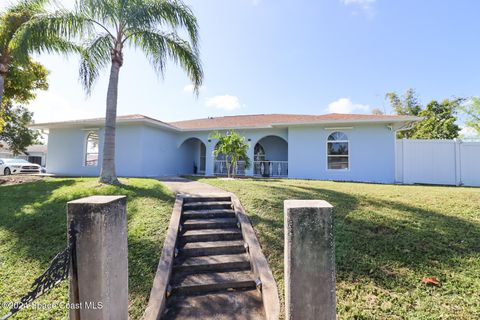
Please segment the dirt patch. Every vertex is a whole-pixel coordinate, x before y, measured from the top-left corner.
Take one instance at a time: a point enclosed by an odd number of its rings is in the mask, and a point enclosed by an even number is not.
[[[35,175],[13,175],[9,176],[0,176],[0,186],[11,185],[26,183],[38,181],[44,179],[44,177],[43,176]]]

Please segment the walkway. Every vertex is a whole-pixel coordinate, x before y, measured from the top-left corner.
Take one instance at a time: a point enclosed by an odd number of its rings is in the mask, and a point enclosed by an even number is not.
[[[157,179],[164,184],[173,192],[177,194],[184,194],[190,196],[197,196],[220,195],[218,196],[227,195],[231,195],[227,191],[207,184],[179,177],[161,177]]]

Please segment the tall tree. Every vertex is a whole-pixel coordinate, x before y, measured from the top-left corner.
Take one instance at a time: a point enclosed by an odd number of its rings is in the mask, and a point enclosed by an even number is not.
[[[223,135],[219,132],[213,132],[210,136],[211,139],[219,139],[214,152],[215,157],[222,155],[225,157],[225,161],[227,170],[228,177],[235,176],[237,172],[237,165],[239,161],[245,161],[245,169],[249,168],[251,164],[249,158],[247,154],[248,150],[248,145],[244,137],[241,136],[236,132],[232,130]]]
[[[47,78],[48,72],[41,64],[28,60],[28,63],[20,65],[14,63],[10,65],[5,82],[5,89],[3,99],[4,101],[3,106],[0,110],[0,140],[8,145],[9,149],[16,154],[25,151],[26,147],[36,142],[38,135],[36,131],[28,128],[33,119],[33,113],[29,112],[24,106],[16,106],[16,104],[27,104],[35,98],[37,90],[48,90],[48,85]]]
[[[469,101],[461,106],[460,109],[461,110],[465,113],[466,117],[465,123],[467,126],[472,128],[476,130],[477,133],[480,137],[480,97],[472,97]]]
[[[440,102],[433,100],[427,105],[425,109],[420,112],[419,116],[425,118],[414,125],[414,132],[411,138],[416,139],[453,139],[459,137],[460,127],[455,123],[457,119],[456,114],[459,107],[465,99],[458,98],[452,100],[446,99]]]
[[[386,94],[385,98],[390,102],[392,108],[396,114],[401,115],[407,115],[418,116],[422,109],[422,105],[420,103],[417,95],[414,89],[409,89],[401,96],[394,92],[390,92]],[[397,132],[397,138],[411,138],[416,130],[411,128],[410,130],[406,130]]]
[[[31,63],[29,54],[33,53],[46,52],[59,52],[80,51],[79,47],[76,46],[53,33],[28,32],[28,27],[32,21],[41,21],[50,18],[46,11],[45,6],[49,0],[22,0],[8,8],[0,14],[0,109],[1,109],[6,82],[8,82],[9,70],[12,66],[19,67],[36,67]]]
[[[63,36],[69,39],[79,38],[87,39],[84,51],[84,57],[80,69],[80,78],[88,93],[104,67],[110,66],[110,74],[107,95],[102,168],[100,178],[100,182],[113,184],[118,183],[115,168],[115,134],[118,92],[119,73],[124,61],[124,50],[126,46],[138,48],[148,57],[156,72],[163,76],[168,57],[179,64],[186,72],[193,84],[196,94],[203,81],[203,73],[199,57],[198,46],[198,22],[191,9],[180,0],[78,0],[73,11],[60,10],[44,18],[31,23],[24,36],[29,37],[35,33],[40,33],[42,37]],[[188,41],[181,38],[178,31],[186,31]]]
[[[401,115],[411,115],[418,116],[418,115],[422,109],[422,107],[419,101],[418,96],[414,89],[410,88],[401,96],[394,92],[390,92],[386,94],[386,99],[388,99],[390,103],[396,114]]]
[[[33,130],[28,127],[33,121],[33,113],[23,106],[13,106],[10,101],[4,104],[3,116],[6,120],[5,126],[0,133],[0,141],[7,144],[9,149],[16,155],[20,154],[21,152],[25,152],[27,147],[37,142],[39,134],[36,130]]]

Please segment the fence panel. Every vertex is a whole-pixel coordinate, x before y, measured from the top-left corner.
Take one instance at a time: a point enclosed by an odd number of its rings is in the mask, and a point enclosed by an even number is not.
[[[480,185],[480,142],[463,142],[459,140],[411,140],[403,139],[396,142],[396,178],[397,182],[408,184],[419,183],[449,185],[461,185],[476,186]]]
[[[460,171],[461,181],[464,185],[471,186],[480,186],[480,142],[465,142],[460,144]]]

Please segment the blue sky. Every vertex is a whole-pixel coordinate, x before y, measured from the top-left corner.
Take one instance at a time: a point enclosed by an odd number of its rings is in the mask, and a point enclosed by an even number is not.
[[[400,93],[411,87],[416,89],[425,104],[432,99],[479,95],[480,65],[480,18],[480,1],[470,0],[309,0],[187,0],[198,17],[201,35],[201,56],[205,73],[205,86],[197,99],[188,89],[188,80],[181,69],[170,63],[164,80],[156,76],[146,60],[139,51],[127,51],[120,77],[119,114],[140,113],[166,121],[221,115],[271,113],[294,113],[317,114],[333,112],[369,113],[375,106],[391,114],[391,110],[384,98],[386,92],[393,91]],[[30,105],[38,122],[100,116],[104,115],[107,84],[107,69],[96,86],[91,97],[86,97],[78,81],[78,60],[74,55],[69,58],[42,55],[37,58],[51,71],[49,92],[39,93],[38,99]]]

